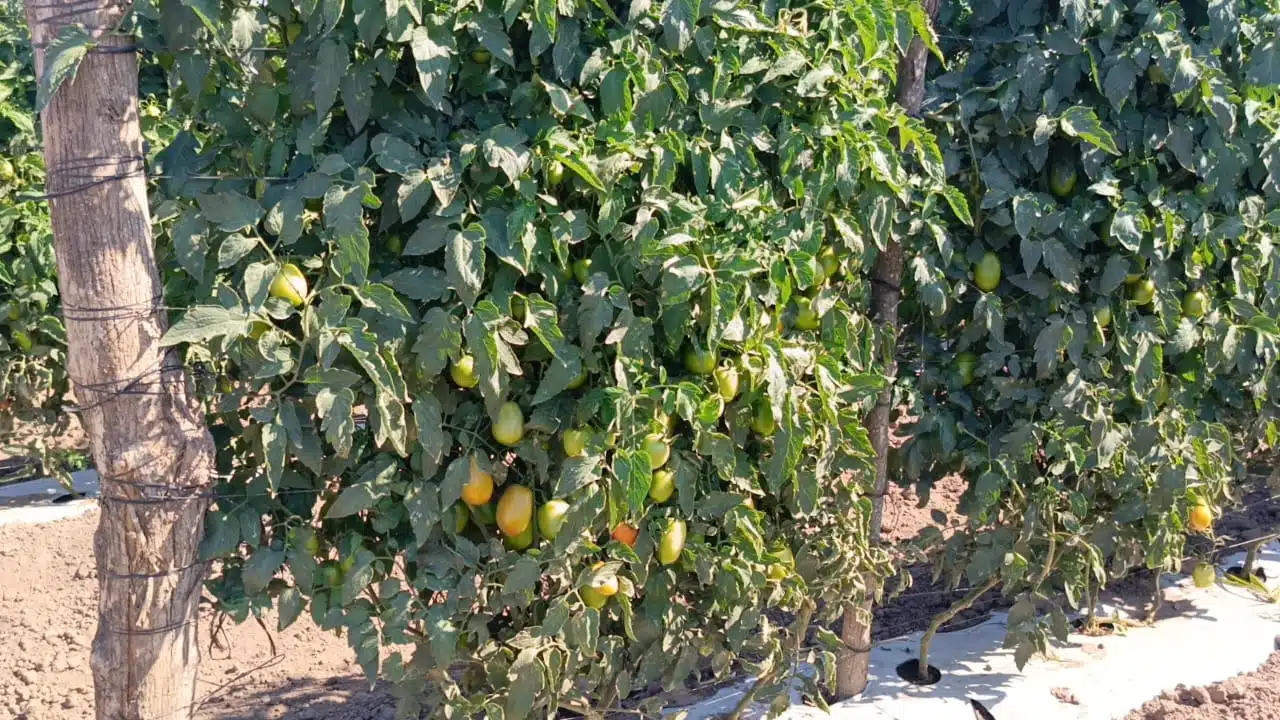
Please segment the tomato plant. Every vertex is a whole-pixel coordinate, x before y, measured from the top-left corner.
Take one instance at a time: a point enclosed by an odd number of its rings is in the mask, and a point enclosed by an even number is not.
[[[51,229],[46,208],[26,195],[38,195],[45,174],[32,112],[35,88],[30,42],[22,23],[7,22],[0,30],[0,234],[0,445],[40,457],[46,470],[63,476],[62,463],[54,461],[38,435],[30,445],[25,435],[20,445],[11,435],[17,421],[52,430],[67,424],[62,409],[68,386],[65,364],[65,329],[58,315],[60,307]]]
[[[225,2],[192,8],[160,3],[141,12],[139,44],[169,70],[169,105],[185,127],[162,146],[156,196],[176,267],[166,302],[182,308],[165,340],[231,381],[209,386],[223,482],[207,523],[204,553],[223,562],[210,590],[236,618],[275,603],[286,625],[306,609],[323,628],[344,628],[365,671],[401,682],[405,713],[429,706],[440,717],[552,717],[557,709],[663,703],[638,692],[770,664],[758,696],[785,706],[795,680],[821,703],[815,678],[793,674],[801,659],[831,673],[840,641],[822,628],[817,648],[798,653],[810,616],[826,622],[889,570],[887,554],[867,541],[869,443],[860,421],[882,384],[881,343],[861,309],[868,291],[860,271],[887,240],[920,222],[938,223],[943,207],[967,215],[963,194],[949,188],[935,139],[890,100],[899,40],[928,28],[916,4],[894,0],[841,0],[794,10],[735,0],[720,3],[448,2]],[[380,646],[406,643],[414,649],[380,663]]]
[[[1186,531],[1207,528],[1209,515],[1196,505],[1227,499],[1244,451],[1277,441],[1276,409],[1280,266],[1271,239],[1280,223],[1274,137],[1279,125],[1276,27],[1260,3],[1211,4],[1206,17],[1183,11],[1196,3],[1023,3],[1000,1],[943,7],[948,67],[929,80],[936,126],[954,185],[965,189],[974,210],[972,227],[953,222],[954,235],[916,245],[903,329],[903,363],[921,372],[899,374],[918,420],[897,461],[924,492],[940,475],[958,471],[969,481],[961,507],[969,522],[949,538],[929,532],[938,573],[953,582],[977,585],[992,577],[1016,602],[1008,626],[1019,664],[1067,632],[1066,614],[1053,599],[1061,588],[1071,606],[1091,609],[1099,587],[1134,567],[1171,571],[1180,565]],[[950,356],[976,364],[955,381]]]

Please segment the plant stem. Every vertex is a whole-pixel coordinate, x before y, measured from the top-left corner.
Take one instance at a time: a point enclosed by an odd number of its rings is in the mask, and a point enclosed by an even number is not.
[[[918,667],[918,678],[922,681],[927,680],[928,674],[928,654],[929,646],[934,636],[942,625],[954,618],[957,614],[968,608],[982,595],[994,587],[999,581],[999,576],[992,576],[985,584],[972,588],[969,592],[945,611],[934,618],[921,640]]]
[[[741,716],[750,706],[759,690],[766,685],[774,681],[777,675],[777,664],[773,668],[761,675],[744,695],[731,713],[727,716],[727,720],[740,720]],[[804,641],[814,610],[814,604],[806,601],[801,609],[796,622],[797,630],[793,639],[792,656],[792,665],[796,662],[804,645]]]

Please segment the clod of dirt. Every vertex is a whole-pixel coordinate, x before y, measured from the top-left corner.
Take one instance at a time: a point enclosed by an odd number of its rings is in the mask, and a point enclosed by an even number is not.
[[[1079,701],[1072,691],[1064,687],[1055,687],[1050,691],[1052,696],[1061,702],[1073,705],[1079,705]]]

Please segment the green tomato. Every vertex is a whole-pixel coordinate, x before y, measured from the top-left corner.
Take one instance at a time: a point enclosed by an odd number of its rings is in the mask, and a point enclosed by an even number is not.
[[[475,362],[474,356],[467,354],[461,357],[451,365],[450,371],[450,375],[456,385],[464,389],[475,388],[478,384],[479,380],[475,372],[474,364]]]
[[[1101,305],[1094,311],[1094,318],[1100,328],[1105,328],[1109,326],[1113,318],[1111,307],[1108,305]]]
[[[476,48],[471,53],[471,60],[477,64],[484,65],[489,63],[491,59],[491,54],[487,49],[481,48]]]
[[[14,168],[10,160],[6,158],[0,157],[0,182],[11,182],[15,179],[16,175]]]
[[[653,473],[651,485],[649,492],[649,498],[658,504],[665,503],[675,493],[674,474],[668,470],[659,470]]]
[[[733,367],[725,366],[716,369],[714,373],[717,387],[717,391],[720,396],[725,402],[729,402],[736,398],[739,392],[739,387],[740,383],[737,369]]]
[[[643,445],[643,449],[647,453],[650,460],[650,467],[653,469],[661,468],[668,460],[670,456],[670,447],[664,435],[657,433],[650,433],[644,438]]]
[[[560,499],[553,499],[542,505],[538,512],[537,523],[539,533],[548,540],[554,540],[558,535],[565,521],[565,517],[570,509],[569,503]]]
[[[685,351],[683,358],[685,369],[689,372],[698,375],[708,375],[713,373],[716,367],[717,361],[717,357],[715,353],[709,350],[697,350],[693,346],[689,346]]]
[[[562,432],[562,444],[566,457],[577,457],[583,454],[586,445],[588,434],[585,430],[571,429]]]
[[[753,430],[762,437],[772,437],[776,431],[776,422],[771,409],[767,402],[761,402],[756,405],[751,424]]]
[[[794,322],[794,326],[798,329],[804,331],[810,331],[817,330],[820,324],[820,317],[813,309],[810,299],[806,297],[799,297],[795,299],[797,310]]]
[[[299,268],[292,263],[286,263],[279,270],[270,284],[269,292],[272,297],[283,299],[295,307],[301,306],[307,294],[308,288],[306,279]]]
[[[591,272],[592,261],[588,258],[576,259],[572,264],[572,273],[575,279],[581,284],[586,284],[590,276]]]
[[[1198,588],[1206,588],[1211,587],[1215,584],[1217,577],[1215,568],[1212,564],[1202,561],[1196,565],[1193,571],[1193,577],[1194,585]]]
[[[403,239],[399,234],[393,233],[386,238],[386,247],[389,252],[395,255],[399,255],[402,251],[403,247]]]
[[[580,595],[587,606],[598,610],[604,607],[608,601],[609,597],[590,587],[583,587],[579,589]]]
[[[30,351],[33,347],[33,343],[29,335],[24,331],[15,329],[11,333],[10,337],[13,342],[18,348],[24,352]]]
[[[1187,293],[1184,297],[1182,303],[1182,311],[1185,316],[1194,319],[1199,319],[1205,314],[1208,308],[1209,299],[1206,293],[1202,290],[1197,289]]]
[[[975,282],[979,289],[985,292],[993,292],[999,285],[1002,273],[999,257],[994,252],[986,252],[975,268]]]
[[[570,390],[575,390],[580,388],[585,384],[587,377],[585,369],[582,369],[565,387]]]
[[[565,177],[565,169],[564,164],[557,160],[553,160],[547,167],[547,182],[550,187],[557,187],[562,183]]]
[[[1075,188],[1078,176],[1075,163],[1067,158],[1059,158],[1054,161],[1050,168],[1049,179],[1050,188],[1053,194],[1060,198],[1065,198],[1071,195]]]
[[[824,274],[829,278],[834,277],[840,272],[840,263],[834,248],[828,246],[822,249],[818,255],[818,259],[823,269]]]
[[[962,351],[956,355],[956,367],[963,387],[971,384],[974,378],[977,364],[977,356],[973,353],[969,351]]]
[[[524,429],[524,417],[520,406],[514,402],[508,401],[502,405],[499,411],[497,420],[492,427],[492,433],[495,440],[506,446],[516,446],[523,437]]]
[[[1130,285],[1130,298],[1133,303],[1140,306],[1144,306],[1150,304],[1154,298],[1156,291],[1156,287],[1153,281],[1148,278],[1143,278]]]

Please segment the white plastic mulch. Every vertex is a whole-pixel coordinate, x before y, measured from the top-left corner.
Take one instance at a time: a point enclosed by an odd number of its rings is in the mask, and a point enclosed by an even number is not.
[[[1189,576],[1168,579],[1163,602],[1176,604],[1179,614],[1148,627],[1133,628],[1122,634],[1097,637],[1073,635],[1067,644],[1053,648],[1052,657],[1034,657],[1019,673],[1011,650],[1002,649],[1007,614],[999,613],[983,624],[965,630],[936,635],[930,650],[930,663],[944,670],[939,684],[918,687],[899,678],[896,666],[916,656],[921,632],[881,643],[872,652],[869,689],[857,698],[833,705],[831,716],[815,708],[796,705],[783,716],[792,720],[826,718],[857,720],[974,720],[969,698],[978,700],[999,720],[1045,720],[1122,717],[1155,696],[1178,685],[1197,686],[1217,682],[1258,668],[1280,645],[1280,605],[1264,602],[1249,591],[1221,582],[1223,569],[1242,562],[1244,554],[1226,558],[1219,568],[1219,584],[1207,589],[1195,588]],[[717,696],[688,708],[687,720],[708,720],[732,710],[742,698],[746,685],[723,690]],[[1280,584],[1280,543],[1273,543],[1259,552],[1258,563],[1266,570],[1270,588]],[[762,708],[743,717],[763,718]]]

